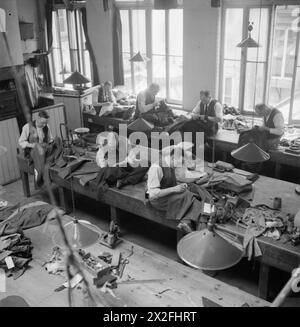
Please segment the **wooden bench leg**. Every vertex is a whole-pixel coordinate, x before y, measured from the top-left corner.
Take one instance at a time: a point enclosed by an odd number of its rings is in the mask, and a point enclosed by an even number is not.
[[[28,173],[24,171],[20,171],[21,178],[22,182],[23,192],[25,197],[29,197],[31,196],[30,192],[29,179],[29,175]]]
[[[260,266],[259,276],[258,295],[261,298],[267,300],[268,296],[269,277],[270,270],[270,266],[267,265],[263,263],[261,263]]]
[[[72,212],[72,210],[69,204],[68,197],[68,190],[66,188],[60,187],[58,188],[59,194],[59,202],[61,207],[65,210],[66,214],[68,214]]]

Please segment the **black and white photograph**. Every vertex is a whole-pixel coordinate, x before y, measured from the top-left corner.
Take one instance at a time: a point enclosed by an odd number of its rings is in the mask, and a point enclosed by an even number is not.
[[[180,324],[201,326],[204,308],[228,308],[300,307],[300,0],[0,0],[0,311],[15,307],[92,308],[95,322],[106,326],[117,323],[121,326]]]

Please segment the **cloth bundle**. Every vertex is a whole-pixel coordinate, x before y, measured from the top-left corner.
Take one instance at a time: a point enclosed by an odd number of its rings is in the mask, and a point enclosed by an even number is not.
[[[32,258],[32,253],[31,255],[32,248],[30,239],[25,237],[23,234],[15,233],[10,235],[0,237],[0,268],[4,269],[6,273],[7,277],[13,276],[13,279],[16,279],[23,275],[28,266],[28,264]],[[12,267],[9,266],[6,261],[9,257],[12,262]]]

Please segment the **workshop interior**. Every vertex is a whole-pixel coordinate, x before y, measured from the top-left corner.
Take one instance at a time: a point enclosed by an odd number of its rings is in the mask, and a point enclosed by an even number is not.
[[[194,309],[206,307],[300,307],[300,0],[289,0],[0,0],[0,307],[89,307],[112,308],[149,307],[188,307]],[[111,321],[121,321],[119,317],[110,316]]]

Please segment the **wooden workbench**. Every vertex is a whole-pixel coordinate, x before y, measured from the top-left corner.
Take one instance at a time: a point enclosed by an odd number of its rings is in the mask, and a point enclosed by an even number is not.
[[[217,134],[213,137],[211,137],[211,140],[215,141],[216,150],[223,153],[223,160],[226,161],[226,157],[232,151],[237,148],[239,137],[239,135],[236,130],[226,130],[220,129]],[[285,165],[293,167],[299,168],[299,175],[300,173],[300,155],[293,154],[285,152],[285,148],[280,146],[277,148],[279,149],[269,150],[270,157],[270,161],[275,163],[275,177],[278,178],[280,177],[280,169],[281,165]]]
[[[269,306],[268,302],[257,298],[235,287],[230,286],[198,271],[166,258],[158,254],[124,240],[114,251],[99,244],[93,245],[85,250],[97,256],[104,251],[112,253],[118,249],[125,257],[133,251],[133,255],[128,258],[129,262],[125,268],[123,277],[120,281],[131,279],[140,280],[159,279],[159,282],[148,283],[120,284],[117,289],[113,290],[115,297],[108,293],[104,293],[92,285],[92,276],[86,272],[86,277],[90,283],[92,291],[100,306],[122,306],[134,307],[138,306],[163,307],[202,307],[202,296],[207,298],[223,306],[239,307],[246,303],[251,306]],[[33,246],[33,260],[30,264],[31,268],[26,271],[18,280],[6,279],[6,293],[0,293],[0,299],[10,295],[22,296],[30,306],[68,306],[67,289],[57,292],[53,291],[65,282],[65,277],[58,275],[49,275],[41,265],[50,258],[54,245],[52,241],[53,235],[59,230],[55,220],[45,225],[25,231],[25,235],[31,239]],[[78,306],[85,306],[81,290],[74,289],[74,304]],[[65,216],[66,222],[71,218]]]

